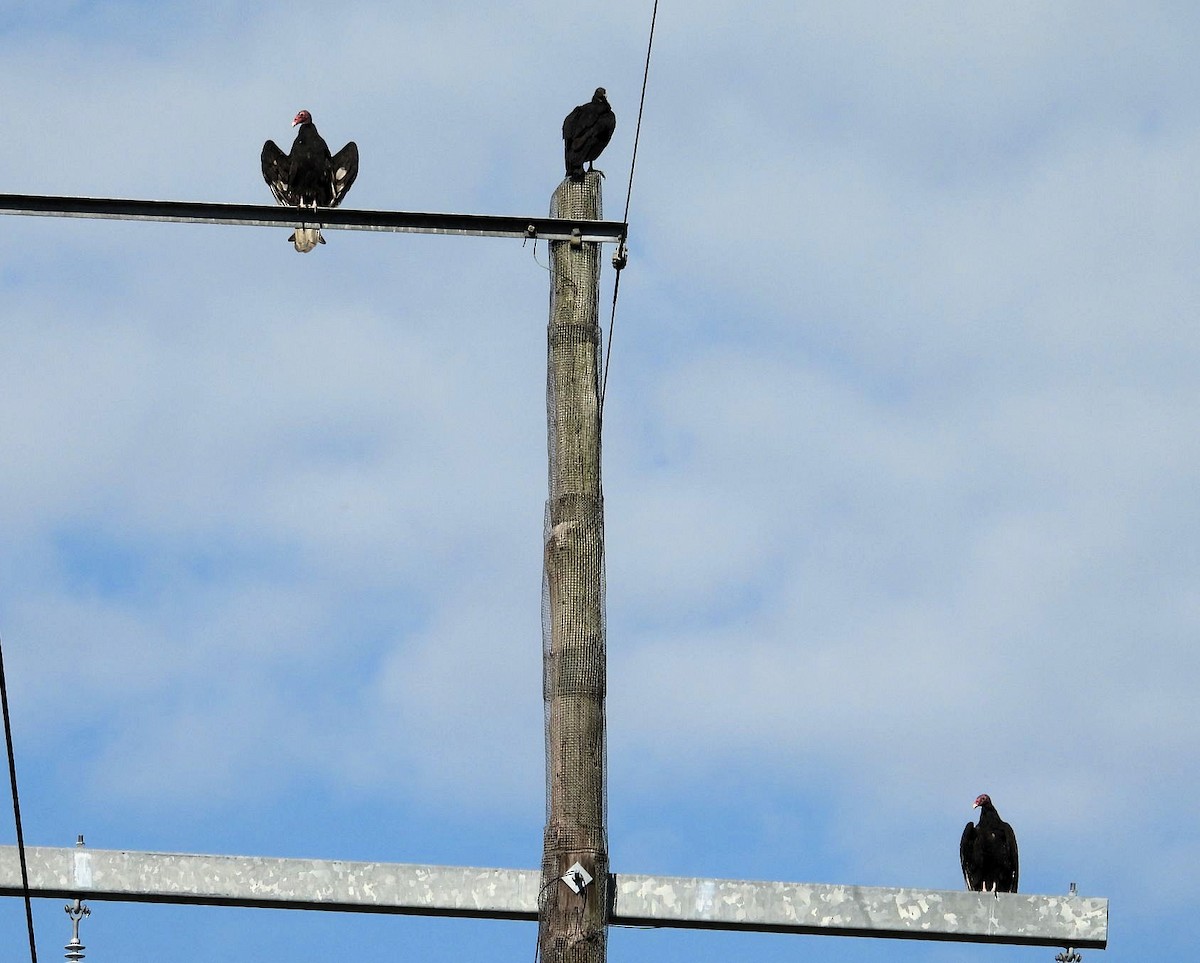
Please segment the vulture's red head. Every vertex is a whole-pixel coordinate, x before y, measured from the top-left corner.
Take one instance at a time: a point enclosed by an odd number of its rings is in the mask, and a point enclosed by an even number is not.
[[[990,797],[986,794],[981,794],[974,800],[973,808],[978,808],[991,803]]]
[[[312,118],[310,112],[305,109],[301,109],[296,115],[293,121],[293,126],[294,126],[304,123],[312,123]]]

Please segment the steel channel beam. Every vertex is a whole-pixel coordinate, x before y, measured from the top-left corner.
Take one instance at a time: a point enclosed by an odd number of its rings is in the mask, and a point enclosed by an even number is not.
[[[142,902],[512,919],[535,919],[540,872],[530,871],[344,861],[116,851],[81,848],[26,847],[31,895],[42,897]],[[0,847],[0,896],[22,895],[17,847]]]
[[[613,922],[634,925],[815,934],[885,938],[1104,949],[1107,943],[1108,900],[1100,898],[1014,894],[989,894],[941,890],[617,875]]]
[[[525,920],[536,920],[540,871],[362,862],[131,852],[73,848],[30,847],[26,849],[32,896],[39,897]],[[813,934],[1104,949],[1108,938],[1108,901],[1103,898],[1009,894],[687,878],[615,874],[610,921],[612,925]],[[0,846],[0,896],[22,895],[17,848]]]
[[[557,218],[359,210],[340,208],[318,210],[315,216],[298,216],[298,209],[280,206],[126,199],[0,194],[0,214],[274,227],[318,226],[324,229],[335,229],[557,240],[577,240],[593,242],[618,242],[627,234],[627,225],[621,222],[561,219]]]

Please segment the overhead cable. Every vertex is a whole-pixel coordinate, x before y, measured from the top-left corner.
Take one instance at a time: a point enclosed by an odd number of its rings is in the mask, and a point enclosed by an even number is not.
[[[626,226],[627,232],[631,198],[636,166],[637,154],[644,109],[657,15],[658,0],[653,5],[637,119],[633,144],[627,193],[622,221]],[[605,354],[605,362],[599,402],[601,418],[603,414],[603,406],[611,357],[612,343],[621,274],[627,262],[627,254],[626,237],[622,237],[613,256],[613,263],[616,270],[609,330]]]
[[[26,914],[30,956],[31,963],[37,963],[37,958],[29,879],[20,809],[14,750],[6,678],[3,659],[3,644],[0,638],[0,708],[2,712],[10,780],[23,894]]]

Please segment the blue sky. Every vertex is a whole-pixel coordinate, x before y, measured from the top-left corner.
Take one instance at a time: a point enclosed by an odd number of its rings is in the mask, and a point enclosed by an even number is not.
[[[1200,785],[1195,715],[1200,614],[1197,278],[1200,12],[1182,3],[695,3],[661,7],[605,408],[610,848],[614,872],[958,888],[957,841],[976,794],[988,791],[1021,837],[1023,891],[1109,896],[1112,960],[1181,953],[1193,914],[1200,836],[1179,828]],[[540,602],[545,466],[545,252],[512,241],[328,232],[328,245],[303,258],[272,230],[6,217],[1,234],[0,621],[10,679],[27,841],[103,848],[537,867],[544,819]],[[257,152],[305,106],[333,148],[356,139],[363,161],[349,207],[540,215],[561,175],[561,117],[603,84],[619,117],[604,163],[607,215],[622,211],[651,4],[385,3],[180,3],[0,3],[0,74],[5,89],[0,181],[9,192],[267,203]],[[532,925],[97,904],[83,929],[89,960],[145,961],[532,958]],[[1050,960],[1050,950],[613,930],[611,960]],[[70,928],[55,901],[37,907],[40,955],[56,960]],[[21,947],[24,917],[15,900],[0,905],[0,944]]]

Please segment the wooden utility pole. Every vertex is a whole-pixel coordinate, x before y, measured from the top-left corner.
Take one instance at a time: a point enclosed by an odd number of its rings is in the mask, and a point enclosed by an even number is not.
[[[547,811],[539,904],[539,947],[543,963],[603,963],[606,957],[609,874],[606,822],[604,565],[599,388],[600,333],[598,311],[600,244],[580,241],[551,242],[551,298],[548,331],[547,394],[549,493],[546,511],[543,605],[543,683],[546,717]],[[581,181],[565,179],[553,195],[551,216],[598,219],[601,206],[601,175],[589,172]]]

